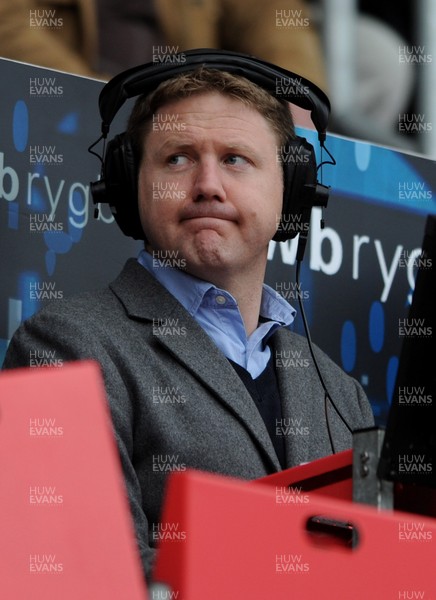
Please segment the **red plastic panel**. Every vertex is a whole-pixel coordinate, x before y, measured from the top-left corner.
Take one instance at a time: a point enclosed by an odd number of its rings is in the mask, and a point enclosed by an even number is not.
[[[121,600],[145,600],[147,596],[137,550],[117,452],[111,429],[101,376],[97,365],[92,363],[76,363],[56,368],[25,369],[1,373],[0,378],[0,598],[19,600],[37,599],[52,600]]]
[[[277,502],[275,489],[267,486],[253,485],[198,472],[187,471],[171,475],[163,525],[178,533],[178,538],[169,536],[161,544],[155,575],[156,580],[169,583],[177,600],[267,599],[332,600],[383,600],[405,598],[435,598],[436,582],[433,568],[436,519],[417,518],[405,513],[380,513],[372,508],[307,493],[307,502],[296,505]],[[315,515],[354,524],[360,541],[354,549],[323,543],[323,538],[311,537],[306,530],[306,522]]]

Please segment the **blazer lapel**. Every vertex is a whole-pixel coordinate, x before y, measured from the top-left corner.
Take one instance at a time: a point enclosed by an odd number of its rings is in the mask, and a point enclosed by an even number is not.
[[[275,354],[277,376],[282,403],[282,412],[283,416],[282,431],[285,438],[285,442],[288,468],[311,460],[311,448],[317,446],[317,439],[321,425],[317,423],[324,418],[321,412],[313,401],[314,396],[319,397],[319,390],[313,384],[312,374],[310,370],[314,368],[311,361],[307,362],[308,351],[300,354],[301,347],[295,348],[292,344],[292,338],[288,331],[278,330],[273,337],[272,349]]]
[[[225,357],[204,331],[175,298],[134,259],[130,259],[119,277],[109,286],[123,304],[130,318],[145,321],[151,321],[154,326],[154,336],[168,353],[196,377],[218,400],[224,404],[249,431],[263,455],[267,458],[273,471],[282,469],[262,418],[250,395],[241,380]],[[168,335],[168,328],[174,328],[178,335]]]

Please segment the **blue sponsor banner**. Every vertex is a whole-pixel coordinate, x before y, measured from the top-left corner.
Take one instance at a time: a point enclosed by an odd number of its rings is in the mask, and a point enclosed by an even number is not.
[[[127,257],[138,254],[139,244],[123,236],[116,225],[108,208],[104,206],[97,221],[93,218],[94,208],[90,198],[89,182],[97,179],[100,166],[98,160],[87,152],[87,148],[99,135],[100,123],[96,101],[104,83],[5,60],[0,60],[0,74],[9,85],[3,88],[0,100],[0,230],[1,268],[0,313],[0,363],[8,342],[17,326],[47,302],[67,297],[78,292],[104,286],[117,275]]]
[[[331,185],[331,195],[327,210],[314,209],[301,280],[301,288],[295,289],[295,241],[271,245],[268,283],[284,292],[295,307],[297,291],[302,295],[313,340],[345,370],[362,384],[372,404],[377,423],[385,424],[395,382],[402,341],[399,321],[407,317],[413,290],[417,267],[422,262],[421,247],[426,216],[436,213],[436,173],[434,161],[362,142],[329,135],[326,145],[338,164],[323,166],[324,183]],[[311,131],[299,131],[317,148],[317,160],[328,160],[327,155],[321,156],[315,134]],[[295,327],[298,332],[303,333],[302,320],[297,320]],[[326,220],[324,229],[319,228],[322,216]]]

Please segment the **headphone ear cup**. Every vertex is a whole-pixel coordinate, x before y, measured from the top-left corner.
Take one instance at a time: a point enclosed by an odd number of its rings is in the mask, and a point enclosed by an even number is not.
[[[311,210],[314,205],[311,201],[317,182],[316,158],[313,146],[304,138],[298,137],[289,139],[285,145],[280,147],[278,158],[282,164],[284,176],[284,186],[282,212],[278,228],[273,238],[276,241],[285,241],[293,238],[298,234],[309,230]]]
[[[103,168],[103,180],[105,187],[105,202],[109,203],[114,218],[124,234],[135,239],[145,239],[144,233],[141,224],[138,206],[138,164],[129,138],[126,132],[115,136],[109,143],[106,150]]]

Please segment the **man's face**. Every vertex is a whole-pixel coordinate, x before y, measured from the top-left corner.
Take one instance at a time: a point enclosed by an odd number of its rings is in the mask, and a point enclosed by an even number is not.
[[[139,209],[143,228],[151,251],[170,251],[168,255],[185,261],[187,271],[205,280],[214,281],[214,275],[246,273],[251,269],[265,269],[268,244],[276,230],[282,206],[283,183],[281,166],[276,157],[278,141],[270,125],[260,113],[231,98],[215,92],[208,92],[166,104],[156,113],[144,143],[144,152],[139,174]]]

